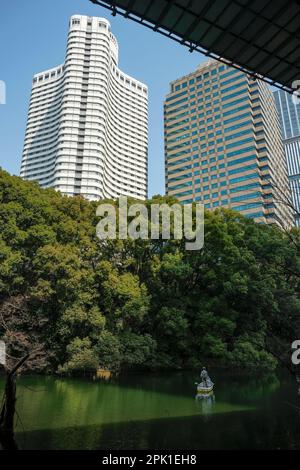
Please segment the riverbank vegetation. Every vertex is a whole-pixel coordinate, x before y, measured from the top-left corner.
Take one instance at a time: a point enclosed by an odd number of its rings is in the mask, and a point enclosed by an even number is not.
[[[289,234],[276,227],[260,225],[230,210],[219,210],[205,213],[205,245],[200,251],[186,251],[184,241],[138,240],[120,240],[100,241],[96,236],[96,226],[99,220],[96,216],[97,203],[87,201],[81,197],[69,198],[49,189],[41,189],[37,184],[25,181],[1,171],[0,176],[0,337],[4,336],[11,357],[21,357],[32,349],[34,353],[25,364],[30,371],[70,374],[102,368],[117,370],[137,368],[153,369],[198,367],[204,363],[241,368],[256,368],[273,369],[279,361],[290,365],[290,345],[299,335],[300,303],[299,298],[300,254],[300,231],[294,228]],[[173,203],[170,198],[157,196],[152,201]],[[144,204],[151,205],[151,199]]]

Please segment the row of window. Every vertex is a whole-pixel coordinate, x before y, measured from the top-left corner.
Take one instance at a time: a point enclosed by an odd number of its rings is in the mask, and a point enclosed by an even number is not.
[[[188,87],[188,85],[192,85],[196,82],[200,82],[207,79],[212,78],[217,75],[217,74],[222,72],[225,71],[225,65],[222,65],[217,68],[214,68],[209,71],[202,73],[195,77],[197,78],[192,78],[186,81],[176,84],[173,83],[172,87],[172,91],[178,91],[182,89],[184,89]],[[226,73],[225,73],[220,76],[222,79],[227,77],[231,75],[239,73],[240,76],[241,74],[242,73],[235,69],[231,69]]]
[[[65,67],[63,66],[53,71],[42,74],[44,75],[35,76],[33,79],[33,83],[41,82],[50,78],[54,78],[61,75],[65,69]]]
[[[186,116],[193,115],[190,119],[195,120],[197,119],[196,110],[194,107],[193,109],[189,109],[183,113],[176,115],[172,115],[165,118],[166,128],[169,129],[173,127],[180,126],[184,122],[189,122],[189,120],[185,121],[180,121],[173,125],[167,124],[172,121],[176,121]],[[233,110],[222,112],[223,117],[232,114],[236,114],[240,110],[249,108],[250,105],[236,108],[236,104],[237,105],[243,102],[248,101],[248,96],[241,98],[232,102],[223,105],[223,109],[227,109],[229,107],[234,106]],[[213,116],[215,120],[221,117],[221,115],[214,115],[213,114],[212,110],[207,110],[206,113],[199,113],[197,118],[203,118],[201,117],[212,115],[211,121],[213,121]],[[219,111],[217,107],[214,111],[215,112]],[[204,122],[202,123],[208,122],[208,118]]]

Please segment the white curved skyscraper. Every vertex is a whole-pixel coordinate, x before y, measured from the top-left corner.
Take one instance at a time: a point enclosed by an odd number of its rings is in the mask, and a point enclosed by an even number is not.
[[[141,199],[147,198],[148,100],[148,91],[145,85],[122,72],[118,67],[118,44],[110,29],[110,23],[103,18],[74,15],[70,20],[65,63],[59,66],[34,75],[28,117],[20,175],[26,179],[38,181],[42,187],[52,187],[68,195],[83,195],[89,199],[114,198],[125,195]]]

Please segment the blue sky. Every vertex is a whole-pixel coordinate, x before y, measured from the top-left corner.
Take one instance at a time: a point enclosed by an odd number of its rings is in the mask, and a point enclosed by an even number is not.
[[[74,14],[106,17],[111,23],[113,32],[119,43],[119,66],[125,72],[148,85],[149,89],[149,195],[164,194],[164,155],[163,132],[163,99],[169,88],[169,82],[194,70],[205,58],[197,52],[191,53],[184,47],[159,34],[120,16],[113,17],[108,10],[95,6],[88,0],[16,0],[1,2],[0,11],[0,59],[0,80],[5,80],[7,92],[7,105],[0,105],[0,166],[13,174],[19,174],[28,105],[30,95],[32,74],[61,64],[64,60],[69,17]]]

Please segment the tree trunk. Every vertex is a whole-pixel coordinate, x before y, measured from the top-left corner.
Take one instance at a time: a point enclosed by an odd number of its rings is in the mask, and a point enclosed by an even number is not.
[[[12,450],[17,450],[17,445],[14,438],[14,421],[16,398],[16,382],[15,375],[8,374],[7,376],[4,395],[4,402],[1,410],[0,421],[0,439],[3,449]]]
[[[7,376],[4,395],[5,396],[3,406],[1,411],[0,420],[0,429],[8,432],[13,431],[14,427],[14,416],[15,412],[16,394],[16,383],[15,376],[8,374]]]
[[[18,370],[25,362],[28,358],[30,354],[28,354],[22,358],[11,371],[7,372],[6,381],[3,399],[3,403],[2,408],[0,414],[0,442],[3,449],[8,450],[17,450],[17,444],[14,437],[14,422],[16,402],[16,374]]]

